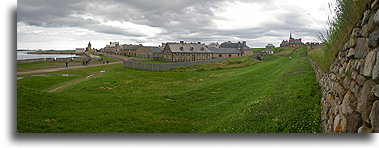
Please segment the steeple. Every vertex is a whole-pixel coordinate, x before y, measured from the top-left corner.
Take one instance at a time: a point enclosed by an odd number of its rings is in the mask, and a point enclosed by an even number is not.
[[[292,37],[292,33],[290,31],[290,38],[288,39],[294,39]]]
[[[89,41],[88,45],[87,50],[88,53],[92,53],[92,49],[90,41]]]

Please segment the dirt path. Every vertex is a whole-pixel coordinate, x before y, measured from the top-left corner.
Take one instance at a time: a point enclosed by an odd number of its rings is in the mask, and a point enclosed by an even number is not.
[[[43,73],[59,71],[62,71],[66,70],[82,68],[91,67],[106,65],[108,65],[106,64],[91,64],[88,66],[81,66],[83,65],[77,66],[73,66],[66,68],[65,67],[59,68],[55,68],[43,69],[31,71],[19,72],[17,72],[17,76],[29,75]],[[109,65],[117,64],[121,64],[124,62],[120,61],[116,61],[118,62],[113,62],[108,64]]]
[[[82,82],[87,79],[83,78],[80,78],[80,79],[73,80],[68,82],[68,83],[65,84],[49,90],[46,92],[53,92],[69,86]]]
[[[67,87],[70,86],[77,84],[86,80],[88,80],[92,78],[97,77],[101,74],[101,72],[98,72],[94,73],[83,78],[72,80],[65,83],[64,84],[52,89],[51,89],[46,92],[54,92],[56,91]]]

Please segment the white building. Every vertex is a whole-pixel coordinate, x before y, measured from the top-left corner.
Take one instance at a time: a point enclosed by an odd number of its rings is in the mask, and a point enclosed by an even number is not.
[[[76,48],[75,51],[77,53],[84,53],[85,52],[85,48]]]

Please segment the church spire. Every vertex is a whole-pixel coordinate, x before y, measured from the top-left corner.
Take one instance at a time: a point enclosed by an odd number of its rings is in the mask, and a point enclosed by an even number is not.
[[[292,33],[290,31],[290,39],[292,39]]]

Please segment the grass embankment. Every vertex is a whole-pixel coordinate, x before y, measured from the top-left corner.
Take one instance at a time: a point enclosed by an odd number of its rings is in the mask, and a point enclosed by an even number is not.
[[[141,62],[150,63],[174,63],[176,62],[164,61],[143,61]]]
[[[351,33],[356,24],[362,17],[363,12],[365,11],[367,6],[371,4],[371,0],[336,0],[337,4],[336,8],[332,8],[335,14],[336,14],[334,18],[328,20],[329,28],[327,28],[327,36],[321,36],[325,43],[325,45],[320,47],[316,50],[310,51],[308,55],[314,60],[321,69],[325,72],[329,71],[329,68],[333,62],[338,52],[342,49],[344,45],[350,38]]]
[[[259,61],[256,60],[251,58],[250,56],[245,56],[247,57],[236,57],[228,58],[224,60],[212,63],[206,64],[202,64],[186,67],[180,67],[172,69],[171,71],[182,72],[200,71],[219,70],[223,69],[236,68],[250,66],[255,64],[259,62]]]
[[[303,47],[298,47],[294,48],[288,47],[278,47],[274,49],[274,53],[277,55],[281,56],[285,56],[289,55],[299,48],[305,48]]]
[[[120,61],[114,58],[109,57],[101,55],[96,55],[100,57],[105,61],[112,62],[113,62]],[[101,60],[100,62],[102,62]]]
[[[307,60],[304,50],[300,48],[299,52],[295,52],[285,56],[270,55],[264,61],[251,66],[229,69],[194,72],[157,72],[128,69],[119,65],[109,65],[49,73],[44,76],[36,76],[26,77],[17,81],[17,131],[21,133],[30,132],[101,132],[199,132],[241,132],[245,133],[256,132],[321,132],[320,125],[319,91],[310,65]],[[86,79],[81,82],[50,93],[46,91],[80,79]],[[97,76],[85,78],[97,72]],[[71,74],[65,77],[61,74]],[[292,61],[287,57],[292,56]]]
[[[253,53],[254,52],[258,52],[264,50],[266,48],[252,48]]]

